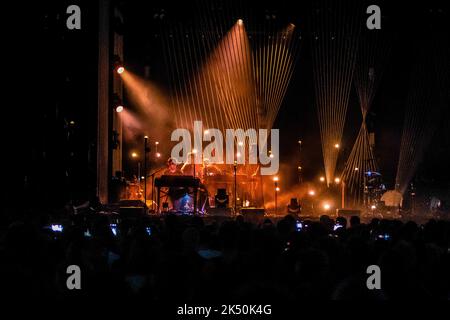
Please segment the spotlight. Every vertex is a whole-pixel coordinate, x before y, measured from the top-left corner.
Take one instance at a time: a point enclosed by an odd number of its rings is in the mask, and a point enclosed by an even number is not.
[[[114,63],[113,68],[118,74],[122,74],[125,70],[124,65],[123,67],[123,62],[118,55],[114,55]]]
[[[340,178],[335,178],[335,180],[334,180],[336,184],[339,184],[340,182]]]
[[[339,147],[341,146],[337,143],[333,146],[337,149],[341,148]]]
[[[123,112],[124,108],[121,98],[116,94],[114,94],[113,99],[113,107],[116,112],[119,113]]]
[[[323,206],[324,210],[329,210],[331,207],[332,206],[328,203],[324,203]]]
[[[323,182],[325,181],[325,177],[321,176],[323,177],[320,177],[320,181]]]

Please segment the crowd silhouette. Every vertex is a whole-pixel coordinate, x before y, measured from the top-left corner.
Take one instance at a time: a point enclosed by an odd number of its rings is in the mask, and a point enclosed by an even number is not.
[[[264,219],[258,222],[247,221],[243,216],[220,220],[209,220],[196,216],[184,216],[168,215],[157,218],[117,219],[107,215],[93,214],[89,215],[77,214],[59,220],[62,227],[51,227],[54,218],[43,215],[28,215],[14,221],[4,221],[1,225],[0,254],[0,278],[2,291],[10,296],[35,296],[59,299],[78,296],[127,297],[141,297],[149,301],[219,302],[230,301],[295,301],[313,299],[360,300],[411,299],[450,299],[450,225],[448,221],[431,220],[422,226],[412,222],[373,219],[369,224],[361,223],[358,217],[333,219],[324,215],[317,221],[299,220],[290,214],[278,220]],[[81,290],[69,290],[66,285],[67,274],[66,270],[68,265],[78,265],[81,271]],[[378,265],[381,270],[381,290],[369,290],[366,285],[368,275],[366,271],[369,265]]]

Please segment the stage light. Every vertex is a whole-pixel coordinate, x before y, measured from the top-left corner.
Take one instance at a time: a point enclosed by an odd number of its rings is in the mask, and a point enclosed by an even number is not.
[[[237,21],[238,25],[242,26],[243,24],[243,20],[242,19],[238,19]]]
[[[332,206],[328,203],[324,203],[323,206],[324,210],[329,210],[331,207]]]
[[[323,177],[320,177],[320,181],[323,182],[325,181],[325,177],[321,176]]]
[[[341,148],[339,147],[341,146],[337,143],[333,146],[337,149]]]
[[[335,180],[334,180],[336,184],[339,184],[340,182],[340,178],[335,178]]]
[[[114,94],[112,100],[112,105],[114,109],[117,113],[121,113],[124,109],[123,103],[121,99],[118,94]]]
[[[123,62],[119,56],[118,55],[114,55],[113,68],[118,74],[122,74],[125,70],[124,65],[123,67]]]
[[[311,196],[314,196],[315,195],[315,191],[313,190],[311,190],[307,193]]]
[[[144,180],[146,178],[143,176],[141,176],[141,180]]]
[[[139,155],[135,152],[132,152],[131,157],[133,158],[137,158],[138,156]]]

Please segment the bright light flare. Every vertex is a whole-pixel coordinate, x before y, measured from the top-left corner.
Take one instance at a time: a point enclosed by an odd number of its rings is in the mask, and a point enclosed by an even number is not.
[[[119,113],[123,112],[124,108],[122,105],[120,105],[116,107],[116,112]]]
[[[325,177],[321,176],[323,177],[321,177],[318,179],[322,182],[325,182]]]
[[[331,206],[329,203],[324,203],[323,206],[324,210],[330,210]]]
[[[338,178],[334,178],[336,179],[334,180],[336,184],[339,184],[340,182],[340,178],[336,177]]]
[[[117,72],[118,74],[122,74],[125,70],[126,69],[122,66],[121,66],[117,68]]]
[[[135,152],[132,152],[131,157],[133,158],[137,158],[138,156],[139,155]]]
[[[311,196],[314,196],[316,194],[314,190],[311,190],[307,193]]]
[[[277,176],[276,175],[273,179],[273,181],[277,182],[278,180],[279,182],[279,177]]]

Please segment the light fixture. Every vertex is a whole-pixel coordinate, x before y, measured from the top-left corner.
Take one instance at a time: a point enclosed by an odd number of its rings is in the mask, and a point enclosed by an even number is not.
[[[340,178],[336,177],[334,181],[335,181],[336,184],[339,184],[340,182]]]
[[[123,67],[123,62],[118,55],[114,55],[114,59],[113,66],[114,71],[118,73],[118,74],[122,74],[125,70],[124,65]]]
[[[307,193],[311,196],[314,196],[315,195],[315,191],[313,190],[311,190]]]
[[[337,149],[341,148],[339,147],[341,146],[337,143],[333,146]]]
[[[120,113],[124,111],[124,106],[120,97],[116,94],[114,94],[113,99],[113,106],[114,110],[118,113]]]
[[[326,181],[325,180],[325,177],[322,176],[322,178],[321,176],[319,180],[322,182]]]

